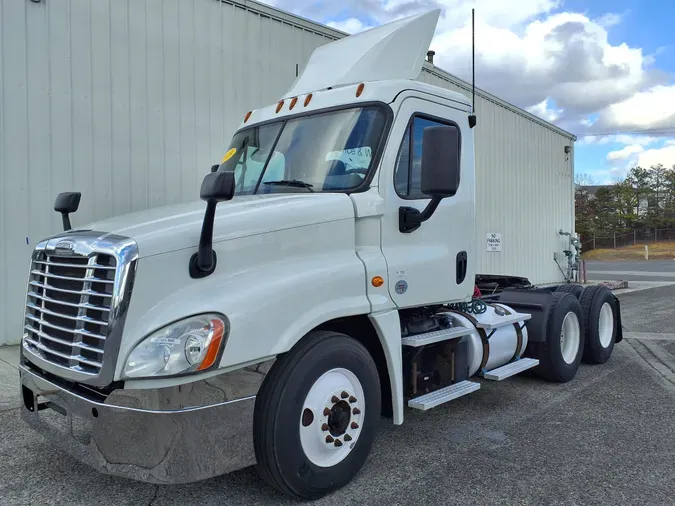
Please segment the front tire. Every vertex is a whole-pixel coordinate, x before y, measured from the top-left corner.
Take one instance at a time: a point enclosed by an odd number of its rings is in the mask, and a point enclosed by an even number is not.
[[[373,444],[381,411],[381,399],[379,379],[375,363],[365,347],[345,334],[329,331],[313,331],[275,363],[256,397],[254,421],[254,447],[260,473],[266,482],[284,494],[302,499],[317,499],[344,486],[356,476],[365,462]]]

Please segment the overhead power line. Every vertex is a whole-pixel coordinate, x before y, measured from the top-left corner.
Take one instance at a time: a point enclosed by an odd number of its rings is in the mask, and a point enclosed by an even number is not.
[[[628,130],[607,132],[580,134],[577,135],[578,138],[593,137],[601,137],[623,135],[630,135],[653,134],[675,134],[675,127],[668,127],[666,128],[659,128],[636,130]]]

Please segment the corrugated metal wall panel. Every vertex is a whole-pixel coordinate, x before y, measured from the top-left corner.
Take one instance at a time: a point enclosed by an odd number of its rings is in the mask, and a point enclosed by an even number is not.
[[[573,167],[571,157],[565,154],[564,147],[573,144],[573,137],[523,112],[516,111],[488,98],[484,93],[476,93],[476,111],[478,122],[475,132],[476,187],[476,231],[478,239],[477,271],[481,273],[527,276],[533,283],[547,283],[562,280],[562,274],[554,259],[554,253],[559,254],[559,262],[563,269],[566,261],[562,251],[569,248],[569,239],[559,234],[559,230],[574,232]],[[469,85],[457,85],[455,80],[427,67],[419,76],[420,81],[453,90],[470,97]],[[487,233],[501,233],[502,252],[487,252],[486,237]]]
[[[81,223],[135,210],[194,199],[203,176],[218,158],[245,111],[274,101],[292,84],[298,64],[300,71],[314,49],[345,34],[249,0],[81,0],[34,2],[26,0],[0,0],[0,343],[19,341],[29,254],[38,239],[60,230],[61,219],[52,209],[54,196],[60,191],[75,190],[83,192],[81,207],[72,221]],[[572,228],[572,197],[570,168],[558,156],[567,140],[563,136],[496,102],[478,98],[477,158],[479,195],[477,219],[480,271],[526,275],[538,282],[560,278],[551,253],[562,250],[556,227]],[[433,68],[419,76],[421,80],[466,93],[456,80]],[[503,252],[485,253],[484,237],[486,232],[502,232]]]
[[[314,48],[338,37],[340,33],[253,2],[219,2],[212,0],[75,0],[34,3],[27,0],[0,0],[0,342],[18,342],[20,337],[28,259],[36,240],[61,230],[61,219],[51,208],[57,192],[75,190],[83,192],[80,210],[72,217],[75,224],[136,210],[194,199],[202,178],[218,160],[246,110],[276,101],[295,79],[297,63],[301,70]]]

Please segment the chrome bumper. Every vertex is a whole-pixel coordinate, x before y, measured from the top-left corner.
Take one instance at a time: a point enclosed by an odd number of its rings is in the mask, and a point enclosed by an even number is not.
[[[186,385],[150,390],[115,390],[104,399],[94,400],[86,393],[56,384],[58,380],[49,380],[25,362],[19,367],[23,399],[22,418],[35,429],[72,456],[102,472],[151,483],[165,484],[186,483],[224,474],[255,464],[252,431],[255,394],[272,364],[268,362]]]

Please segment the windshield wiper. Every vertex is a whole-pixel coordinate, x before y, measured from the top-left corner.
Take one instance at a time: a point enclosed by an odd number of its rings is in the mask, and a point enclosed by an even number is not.
[[[297,179],[292,179],[294,180],[289,180],[269,181],[262,183],[266,185],[284,186],[305,188],[311,192],[315,192],[312,189],[313,185]]]

